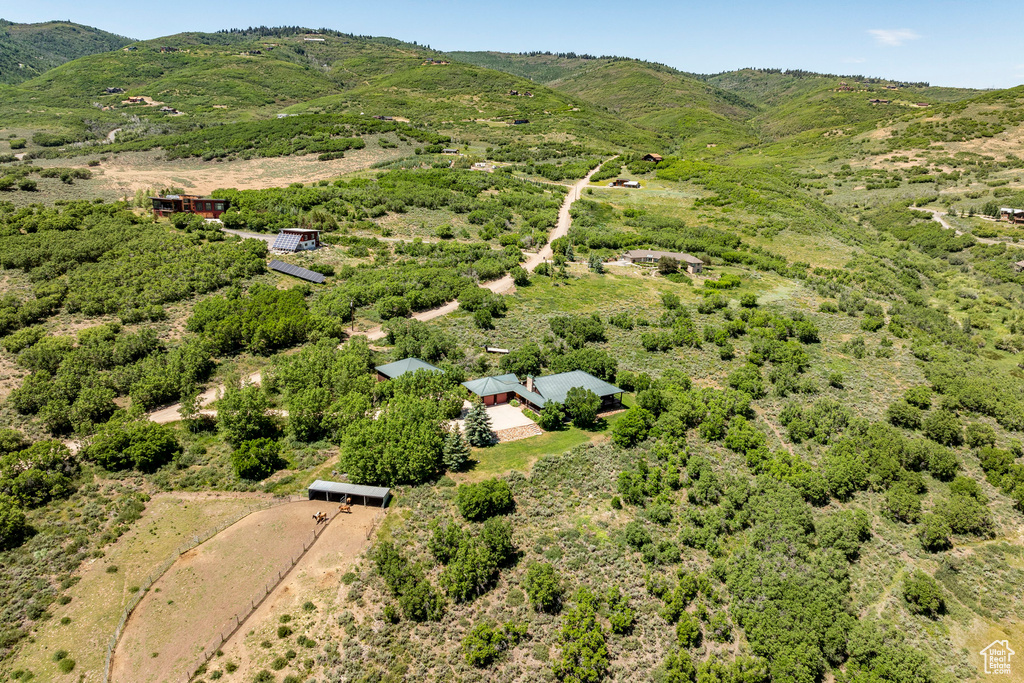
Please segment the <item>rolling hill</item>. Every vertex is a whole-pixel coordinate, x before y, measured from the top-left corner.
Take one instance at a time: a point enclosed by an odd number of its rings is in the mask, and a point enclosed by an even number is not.
[[[509,127],[514,120],[530,120],[530,125],[516,127],[515,136],[570,135],[582,141],[619,147],[656,145],[658,136],[578,98],[499,71],[447,60],[445,56],[424,47],[384,38],[369,38],[337,33],[286,30],[270,34],[250,32],[206,34],[188,33],[137,43],[129,50],[92,55],[67,63],[19,85],[0,88],[0,113],[9,126],[52,130],[70,135],[71,140],[101,139],[109,130],[130,128],[134,137],[185,131],[209,124],[273,119],[281,115],[311,112],[394,116],[447,133],[463,133],[495,144],[510,139]],[[182,113],[171,116],[150,104],[127,104],[124,99],[141,96]],[[105,87],[124,87],[126,94],[105,94]]]
[[[87,55],[115,50],[131,43],[131,39],[79,24],[58,21],[30,24],[13,23],[0,19],[0,83],[19,83],[35,77],[56,66]]]

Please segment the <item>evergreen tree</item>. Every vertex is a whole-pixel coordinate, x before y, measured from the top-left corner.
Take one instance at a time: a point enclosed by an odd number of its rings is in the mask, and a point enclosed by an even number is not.
[[[496,442],[496,436],[492,430],[489,416],[482,402],[475,402],[466,417],[465,422],[465,436],[470,445],[477,447],[484,447],[492,445]]]
[[[446,435],[443,447],[443,453],[442,458],[445,468],[449,471],[458,471],[463,467],[470,457],[470,447],[462,433],[459,429],[455,428]]]

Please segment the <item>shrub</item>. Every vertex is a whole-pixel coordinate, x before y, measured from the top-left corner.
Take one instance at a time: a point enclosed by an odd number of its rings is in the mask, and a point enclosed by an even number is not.
[[[885,495],[883,509],[890,518],[907,523],[915,523],[920,518],[921,506],[920,498],[905,483],[898,483],[891,486]]]
[[[462,646],[466,662],[472,666],[480,668],[488,666],[504,652],[514,647],[527,635],[527,625],[509,621],[500,627],[485,623],[479,624],[470,631],[463,641]]]
[[[699,621],[691,613],[683,611],[680,615],[676,627],[676,634],[679,647],[692,648],[699,646],[702,638]]]
[[[265,479],[285,464],[280,456],[281,446],[277,441],[265,438],[243,442],[231,455],[231,464],[238,477],[246,480],[257,481]]]
[[[562,428],[566,418],[562,404],[554,402],[548,402],[541,411],[537,423],[544,431],[554,431]]]
[[[622,416],[613,428],[613,439],[616,444],[625,448],[633,446],[647,438],[649,432],[654,423],[654,415],[649,411],[639,406],[633,406]]]
[[[18,546],[25,540],[28,530],[25,514],[14,498],[0,493],[0,550],[8,550]]]
[[[76,663],[74,659],[68,658],[64,658],[57,663],[57,667],[59,671],[63,674],[67,674],[74,670]]]
[[[940,587],[933,577],[919,570],[914,570],[912,574],[904,578],[903,589],[903,596],[906,601],[911,612],[918,614],[925,614],[929,616],[934,616],[944,611],[944,601]]]
[[[996,436],[994,428],[992,426],[980,423],[970,423],[966,429],[966,443],[972,448],[980,448],[984,446],[995,446]]]
[[[558,575],[553,566],[547,563],[534,562],[528,569],[524,581],[524,589],[535,609],[540,612],[556,613],[561,607],[564,590]]]
[[[289,626],[281,624],[277,629],[277,636],[282,639],[288,637],[292,635],[293,631]]]
[[[918,537],[922,545],[926,550],[935,551],[941,550],[949,547],[951,531],[949,524],[940,515],[929,513],[922,517],[918,530]]]
[[[931,439],[943,445],[958,445],[963,442],[962,428],[959,418],[953,413],[946,410],[940,409],[925,418],[922,424],[923,433]]]
[[[923,416],[922,411],[918,408],[903,400],[892,403],[888,408],[886,412],[886,416],[888,421],[895,426],[915,430],[921,427]]]
[[[931,409],[932,399],[932,392],[929,387],[922,385],[910,389],[906,392],[905,397],[906,402],[923,410]]]
[[[457,506],[465,519],[472,521],[482,521],[496,515],[510,514],[515,509],[515,502],[510,488],[506,480],[496,479],[490,479],[477,483],[472,483],[459,486],[456,499]]]
[[[253,679],[253,683],[274,683],[275,679],[273,674],[265,669],[260,671],[255,675]]]

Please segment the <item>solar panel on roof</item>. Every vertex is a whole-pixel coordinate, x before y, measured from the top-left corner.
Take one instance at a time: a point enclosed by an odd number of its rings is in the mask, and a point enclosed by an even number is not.
[[[301,235],[297,235],[282,233],[276,239],[272,247],[274,249],[289,251],[296,251],[300,240]]]
[[[319,284],[325,283],[326,279],[322,274],[303,268],[276,260],[272,260],[269,265],[270,269],[302,279]]]

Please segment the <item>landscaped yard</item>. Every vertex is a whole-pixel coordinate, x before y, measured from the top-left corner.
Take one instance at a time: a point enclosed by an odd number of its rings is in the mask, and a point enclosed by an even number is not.
[[[475,481],[505,474],[511,471],[528,472],[533,463],[542,456],[562,453],[582,444],[590,442],[598,443],[610,438],[610,429],[623,413],[618,413],[603,420],[603,424],[599,431],[586,431],[570,426],[561,431],[547,432],[539,436],[489,447],[472,449],[472,457],[475,462],[466,472],[454,476],[459,481]]]

